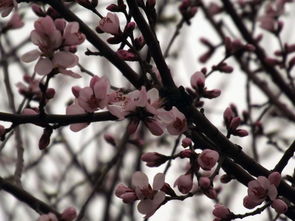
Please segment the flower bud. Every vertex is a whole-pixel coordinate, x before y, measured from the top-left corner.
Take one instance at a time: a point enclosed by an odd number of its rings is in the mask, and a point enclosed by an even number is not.
[[[67,208],[63,211],[61,215],[61,219],[64,221],[73,221],[77,216],[77,212],[75,208],[71,207],[70,207],[68,208]]]
[[[183,139],[182,142],[182,146],[186,148],[187,147],[191,146],[192,144],[192,140],[189,138],[187,137]]]
[[[288,210],[288,206],[283,200],[279,199],[276,199],[272,202],[271,207],[275,209],[276,212],[280,214],[280,213],[284,213]]]

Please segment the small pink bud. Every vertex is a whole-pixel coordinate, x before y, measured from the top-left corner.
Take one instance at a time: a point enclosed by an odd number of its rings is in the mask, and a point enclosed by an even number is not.
[[[187,149],[182,151],[179,153],[180,158],[190,158],[196,154],[192,151],[193,150]]]
[[[54,130],[50,127],[46,127],[48,128],[45,128],[41,137],[39,141],[39,149],[42,150],[46,148],[49,144],[50,142],[50,138],[53,131]]]
[[[209,149],[205,149],[198,157],[197,161],[201,168],[205,170],[211,170],[215,165],[219,158],[219,156],[218,152]]]
[[[211,186],[211,182],[209,178],[207,177],[201,177],[199,180],[199,186],[203,189],[207,189]]]
[[[53,88],[48,88],[46,92],[46,98],[48,99],[52,99],[54,97],[55,93],[55,89]]]
[[[77,212],[75,208],[71,207],[67,208],[66,208],[61,215],[62,220],[67,221],[73,221],[77,216]]]
[[[185,174],[187,175],[182,175],[178,177],[174,184],[174,187],[177,186],[180,192],[184,194],[185,194],[189,193],[193,186],[193,180],[191,174]]]
[[[226,207],[220,204],[217,204],[213,207],[215,207],[212,213],[213,213],[213,215],[219,218],[223,219],[227,218],[230,214],[231,213],[229,209]]]
[[[245,130],[243,129],[238,129],[234,131],[233,135],[237,136],[242,137],[248,136],[249,133]]]
[[[145,153],[141,156],[141,160],[147,163],[145,164],[150,167],[155,167],[159,166],[164,163],[169,159],[167,156],[160,154],[156,152],[147,152],[149,153]]]
[[[277,187],[278,187],[281,181],[281,174],[278,172],[272,172],[268,177],[269,180],[271,184],[273,184]]]
[[[280,213],[284,213],[288,210],[288,206],[283,200],[279,199],[275,199],[272,203],[271,205],[273,209],[274,208],[276,212],[280,214]]]
[[[235,131],[240,124],[241,120],[239,117],[234,117],[231,121],[229,126],[229,130],[231,131]]]
[[[191,146],[192,144],[192,140],[189,138],[187,137],[183,139],[182,142],[182,146],[186,148],[187,147]]]
[[[124,32],[127,33],[132,33],[132,32],[136,27],[136,23],[134,22],[129,22],[126,26]]]
[[[199,88],[203,88],[205,84],[205,76],[202,72],[198,71],[194,73],[191,77],[190,82],[192,87],[196,89]]]

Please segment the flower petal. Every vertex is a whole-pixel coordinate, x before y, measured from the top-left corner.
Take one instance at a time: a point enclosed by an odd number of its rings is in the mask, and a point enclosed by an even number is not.
[[[52,71],[53,67],[51,60],[48,58],[40,58],[37,63],[35,67],[35,72],[36,72],[41,75],[46,75],[50,73]]]

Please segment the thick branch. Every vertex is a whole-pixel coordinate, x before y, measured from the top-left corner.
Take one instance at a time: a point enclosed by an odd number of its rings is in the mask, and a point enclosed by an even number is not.
[[[4,179],[0,177],[0,188],[11,194],[19,200],[23,202],[29,206],[38,213],[40,214],[44,214],[53,213],[58,217],[62,216],[56,210],[45,203],[36,198],[24,190],[12,184]]]
[[[16,124],[16,125],[29,123],[41,126],[44,125],[51,123],[49,124],[58,124],[59,126],[63,126],[76,123],[93,122],[116,120],[117,118],[109,113],[110,112],[102,112],[91,114],[69,115],[58,115],[54,114],[50,115],[26,115],[16,114],[4,113],[0,112],[0,121],[5,121],[10,122]]]
[[[286,166],[289,160],[294,156],[295,148],[295,141],[293,141],[293,143],[291,145],[284,154],[280,161],[277,164],[274,169],[274,171],[277,171],[281,173]]]
[[[133,16],[135,21],[136,21],[137,25],[144,37],[145,41],[147,44],[150,50],[150,52],[156,64],[161,76],[163,84],[164,85],[169,88],[171,88],[175,87],[175,84],[172,78],[171,73],[168,66],[167,65],[164,58],[158,41],[156,37],[145,20],[141,13],[135,0],[127,0],[128,6],[129,4],[130,11]]]

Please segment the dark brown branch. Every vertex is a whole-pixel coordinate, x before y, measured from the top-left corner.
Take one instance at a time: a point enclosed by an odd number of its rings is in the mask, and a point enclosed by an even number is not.
[[[76,123],[93,122],[116,120],[117,118],[109,113],[110,112],[102,112],[91,114],[69,115],[59,115],[55,114],[49,115],[26,115],[16,114],[4,113],[0,112],[0,121],[5,121],[10,122],[17,125],[29,123],[41,126],[43,125],[50,124],[58,124],[59,126],[63,126]]]
[[[29,206],[38,213],[40,214],[44,214],[53,213],[58,217],[62,216],[61,215],[60,213],[53,208],[33,196],[29,193],[22,189],[12,184],[4,179],[0,177],[0,188],[5,191],[13,195],[14,197],[23,202]]]
[[[165,87],[171,88],[175,87],[175,84],[172,78],[170,70],[166,63],[164,58],[158,41],[155,35],[151,30],[150,27],[145,20],[141,13],[135,0],[127,0],[128,6],[129,4],[130,11],[136,22],[138,27],[143,35],[146,42],[149,48],[151,55],[153,58],[160,73],[162,79],[163,85],[167,86]]]
[[[286,166],[289,160],[294,156],[295,148],[295,141],[293,141],[293,143],[291,145],[284,154],[283,156],[277,164],[274,169],[274,171],[277,171],[281,173]]]

